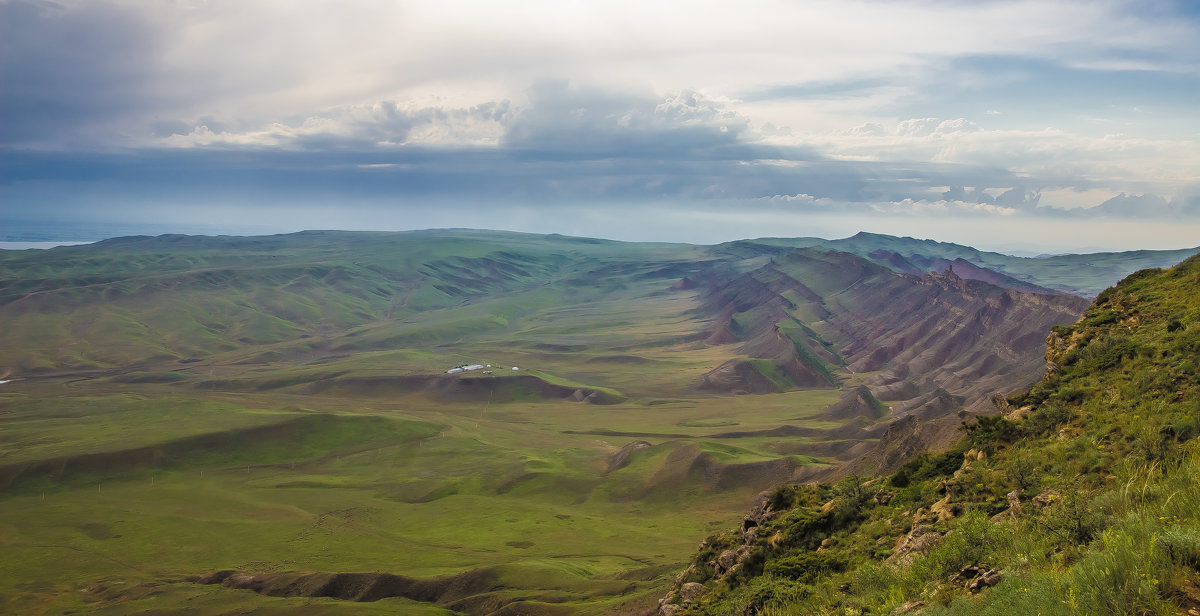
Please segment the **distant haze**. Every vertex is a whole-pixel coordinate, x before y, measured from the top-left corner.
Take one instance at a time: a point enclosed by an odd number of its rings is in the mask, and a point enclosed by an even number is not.
[[[956,242],[991,250],[1035,253],[1195,246],[1200,238],[1200,12],[1192,1],[819,1],[798,3],[632,2],[178,2],[10,0],[0,10],[0,241],[52,241],[28,237],[85,225],[107,235],[129,230],[258,234],[317,228],[402,230],[441,227],[489,228],[623,239],[708,243],[758,236],[845,237],[861,230]]]

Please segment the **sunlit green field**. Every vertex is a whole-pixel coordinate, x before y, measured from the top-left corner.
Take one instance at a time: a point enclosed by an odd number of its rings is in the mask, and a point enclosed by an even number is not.
[[[284,599],[190,583],[187,578],[223,569],[253,571],[389,572],[424,578],[482,569],[494,570],[499,593],[595,613],[611,612],[626,603],[652,604],[664,583],[709,530],[735,523],[762,482],[738,486],[708,484],[689,466],[701,455],[722,466],[780,458],[781,439],[768,437],[710,438],[724,431],[754,431],[805,421],[837,398],[836,390],[599,406],[567,402],[445,404],[276,394],[183,395],[167,385],[143,386],[140,394],[108,392],[79,384],[17,382],[3,389],[3,461],[11,482],[0,501],[3,609],[15,613],[110,610],[215,613],[250,607],[285,611],[303,605],[331,610],[417,610],[412,603],[390,598],[373,607],[328,599]],[[623,468],[609,468],[612,454],[636,439],[652,445],[634,452]],[[193,435],[220,433],[236,447],[218,449]],[[796,456],[799,464],[820,463],[809,456]],[[44,461],[68,459],[58,467]]]

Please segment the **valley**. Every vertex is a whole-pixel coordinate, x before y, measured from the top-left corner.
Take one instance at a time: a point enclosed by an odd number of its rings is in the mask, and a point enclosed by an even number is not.
[[[498,232],[456,230],[401,233],[316,232],[247,238],[186,236],[132,237],[46,251],[0,251],[0,550],[0,611],[19,613],[293,613],[443,613],[496,614],[641,613],[652,609],[705,536],[738,522],[757,493],[781,483],[893,470],[913,454],[952,443],[964,418],[993,411],[992,398],[1017,393],[1043,376],[1046,333],[1076,320],[1097,292],[1140,267],[1170,265],[1187,256],[1178,251],[1021,259],[950,245],[862,234],[846,240],[756,240],[709,246],[631,243]],[[446,369],[481,363],[485,370],[447,375]]]

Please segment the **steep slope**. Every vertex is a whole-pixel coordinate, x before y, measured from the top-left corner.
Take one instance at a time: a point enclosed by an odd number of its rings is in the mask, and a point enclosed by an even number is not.
[[[1195,256],[1169,270],[1143,270],[1102,293],[1076,324],[1054,328],[1047,341],[1048,375],[1028,392],[997,403],[1003,412],[964,426],[966,435],[948,451],[918,456],[893,475],[872,479],[848,477],[835,485],[786,486],[764,495],[738,531],[711,536],[659,608],[662,614],[770,613],[1073,614],[1171,614],[1200,612],[1200,444],[1200,258]]]
[[[865,383],[879,399],[890,403],[893,420],[913,415],[923,420],[947,417],[963,407],[973,411],[990,408],[989,398],[995,393],[1010,393],[1033,382],[1041,371],[1041,331],[1073,321],[1086,305],[1084,300],[1070,296],[1021,293],[949,274],[917,276],[899,274],[846,253],[799,249],[772,255],[766,264],[747,272],[710,281],[699,312],[712,316],[705,341],[711,345],[736,344],[737,353],[764,361],[730,360],[706,375],[701,388],[754,392],[771,391],[785,383],[800,387],[832,386],[838,382],[837,373],[875,373]]]

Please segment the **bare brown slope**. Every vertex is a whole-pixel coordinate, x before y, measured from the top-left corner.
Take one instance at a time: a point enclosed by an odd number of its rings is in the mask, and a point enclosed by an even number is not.
[[[740,355],[770,360],[776,369],[769,374],[763,372],[761,364],[753,364],[740,360],[730,360],[704,376],[700,389],[740,393],[766,393],[790,388],[825,387],[836,386],[839,382],[832,368],[842,364],[841,358],[829,348],[828,344],[792,316],[798,305],[792,298],[811,303],[820,303],[821,295],[794,277],[780,270],[773,261],[763,267],[725,279],[717,277],[709,281],[698,315],[713,315],[707,330],[706,344],[739,344],[733,351]]]
[[[1049,327],[1073,322],[1087,305],[1086,300],[1071,296],[1024,293],[976,280],[965,280],[952,273],[919,276],[900,274],[847,253],[798,250],[786,255],[775,255],[770,263],[753,271],[709,283],[702,309],[713,315],[710,327],[736,336],[741,354],[770,360],[778,366],[801,365],[813,371],[877,372],[865,382],[873,396],[888,403],[891,420],[911,416],[930,426],[929,444],[934,445],[951,436],[959,421],[941,421],[961,410],[976,412],[988,410],[993,393],[1011,393],[1035,381],[1043,371],[1042,342]],[[723,377],[732,384],[739,384],[728,376],[735,368],[725,364],[708,375],[706,383]],[[744,388],[754,377],[748,373],[740,383]],[[796,379],[796,386],[813,386]]]

